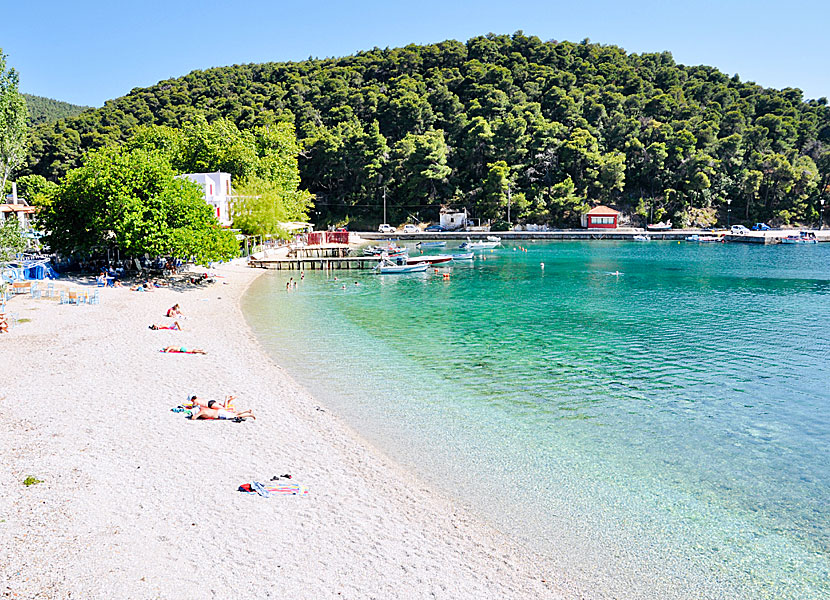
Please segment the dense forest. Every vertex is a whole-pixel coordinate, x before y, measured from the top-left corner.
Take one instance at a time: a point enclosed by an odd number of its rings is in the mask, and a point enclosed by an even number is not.
[[[31,125],[35,125],[54,122],[64,118],[75,116],[91,107],[76,105],[44,97],[27,94],[22,94],[25,98],[29,114],[29,120]]]
[[[244,131],[274,120],[293,122],[301,145],[300,168],[302,187],[316,195],[316,223],[378,223],[385,196],[392,221],[437,219],[438,205],[467,206],[477,218],[504,219],[509,202],[513,219],[571,225],[588,206],[600,202],[621,208],[637,224],[671,218],[676,226],[726,221],[727,202],[733,222],[763,220],[784,223],[818,223],[820,197],[830,189],[830,109],[825,98],[805,101],[800,89],[770,90],[707,66],[679,66],[670,53],[630,54],[617,46],[547,41],[518,32],[422,46],[369,50],[352,56],[299,62],[239,65],[194,72],[107,102],[102,108],[33,128],[26,171],[56,180],[75,167],[85,150],[128,139],[132,129],[145,123],[179,127],[202,113],[210,122],[224,116]]]

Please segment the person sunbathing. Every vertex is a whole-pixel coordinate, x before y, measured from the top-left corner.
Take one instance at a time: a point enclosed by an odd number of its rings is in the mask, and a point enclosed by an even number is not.
[[[207,420],[212,419],[226,420],[250,418],[257,420],[251,410],[237,411],[224,408],[209,408],[198,404],[191,412],[189,419],[194,420],[203,419]]]
[[[182,314],[179,307],[179,304],[177,303],[167,311],[166,316],[169,317],[175,317],[182,316]]]
[[[187,403],[191,405],[196,405],[211,409],[215,408],[231,410],[234,410],[231,404],[236,397],[232,395],[226,397],[223,403],[215,400],[210,400],[206,401],[194,395],[188,397]]]
[[[172,330],[181,331],[182,329],[178,321],[174,321],[172,326],[153,324],[149,326],[149,329],[154,330]]]
[[[161,350],[161,352],[168,353],[178,353],[201,354],[206,354],[205,350],[199,349],[188,349],[184,347],[172,346],[168,346]]]

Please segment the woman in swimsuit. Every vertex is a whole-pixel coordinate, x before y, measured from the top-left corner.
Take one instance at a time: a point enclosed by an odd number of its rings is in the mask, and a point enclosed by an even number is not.
[[[175,321],[172,326],[153,324],[149,326],[149,329],[156,330],[172,330],[181,331],[182,329],[178,321]]]
[[[206,354],[205,350],[199,349],[188,349],[184,347],[168,346],[163,349],[162,352],[169,353],[181,353],[202,354]]]

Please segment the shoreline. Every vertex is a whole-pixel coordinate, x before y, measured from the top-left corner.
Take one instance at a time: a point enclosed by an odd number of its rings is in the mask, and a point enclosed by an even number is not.
[[[8,559],[0,571],[0,588],[11,597],[164,598],[239,597],[268,590],[273,584],[299,598],[416,598],[554,598],[579,596],[546,565],[547,561],[478,519],[392,461],[319,403],[267,355],[241,313],[240,298],[262,271],[239,265],[222,265],[215,271],[225,277],[212,287],[182,291],[161,289],[145,294],[122,289],[102,289],[100,306],[61,306],[47,299],[15,298],[7,309],[28,320],[0,337],[0,352],[11,367],[0,395],[0,410],[4,415],[0,483],[7,492],[0,500],[0,552]],[[211,399],[234,393],[238,408],[252,408],[259,419],[242,423],[189,421],[169,410],[192,392]],[[309,495],[262,498],[237,492],[240,484],[285,473],[309,489]],[[148,330],[149,323],[166,321],[164,311],[175,302],[182,304],[184,332]],[[168,343],[205,348],[207,356],[169,355],[157,351]],[[44,482],[27,488],[21,481],[30,474]]]

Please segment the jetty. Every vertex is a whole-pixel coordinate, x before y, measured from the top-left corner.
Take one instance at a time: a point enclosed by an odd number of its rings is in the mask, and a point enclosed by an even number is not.
[[[320,256],[316,257],[304,256],[306,257],[253,258],[249,259],[248,263],[250,267],[281,270],[328,270],[335,269],[339,270],[366,269],[374,268],[380,260],[380,256]]]
[[[266,252],[261,256],[251,256],[248,261],[249,267],[281,270],[327,270],[336,269],[340,270],[367,269],[374,268],[380,260],[380,256],[350,256],[350,245],[346,243],[323,243],[311,245],[291,245],[272,255]]]

